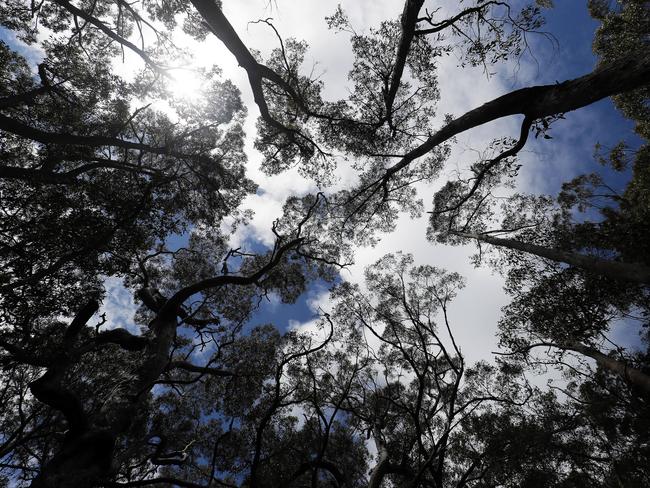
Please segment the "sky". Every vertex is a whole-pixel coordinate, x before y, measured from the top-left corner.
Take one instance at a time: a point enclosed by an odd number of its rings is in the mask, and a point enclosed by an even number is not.
[[[224,12],[246,45],[265,54],[279,45],[275,35],[266,25],[249,23],[269,17],[283,38],[293,37],[309,43],[305,66],[319,74],[325,85],[324,97],[333,100],[347,96],[347,75],[353,61],[347,35],[328,30],[324,17],[333,14],[339,2],[357,32],[366,32],[382,20],[399,18],[404,2],[396,0],[223,0]],[[498,65],[494,75],[487,77],[481,68],[458,68],[455,57],[442,58],[438,72],[441,96],[437,113],[458,115],[508,91],[533,84],[550,84],[587,73],[594,68],[595,58],[590,49],[596,24],[589,16],[585,0],[555,0],[555,8],[546,11],[547,24],[543,29],[553,34],[558,43],[550,42],[544,36],[530,37],[533,55]],[[400,218],[394,232],[384,236],[376,247],[357,250],[355,263],[341,273],[341,279],[362,284],[363,269],[388,252],[400,251],[414,254],[416,264],[427,264],[458,272],[466,278],[467,284],[450,307],[450,319],[458,343],[469,362],[493,358],[491,352],[497,349],[495,333],[501,307],[508,301],[502,289],[504,280],[487,267],[474,268],[469,261],[475,247],[448,247],[427,242],[426,235],[426,215],[419,219]],[[557,193],[562,182],[593,167],[593,149],[596,141],[610,147],[622,139],[633,141],[632,126],[615,111],[611,102],[606,100],[567,115],[567,119],[552,128],[552,140],[531,140],[519,157],[524,164],[518,179],[518,190],[537,193]],[[258,113],[244,70],[238,67],[234,58],[213,35],[201,43],[182,35],[176,41],[194,55],[182,61],[189,68],[217,64],[240,89],[249,113],[246,123],[249,176],[260,185],[260,192],[246,199],[245,206],[254,210],[255,216],[250,226],[240,229],[233,237],[233,247],[243,244],[251,246],[256,241],[269,245],[273,240],[269,223],[281,215],[282,204],[289,195],[302,195],[316,191],[316,185],[293,171],[270,177],[259,171],[261,157],[252,146]],[[327,286],[317,283],[293,305],[284,305],[275,297],[264,303],[253,319],[253,323],[273,323],[281,329],[293,328],[310,329],[320,307],[327,309]],[[459,135],[439,184],[457,168],[472,162],[474,151],[484,149],[493,137],[518,136],[521,118],[513,117],[493,122]],[[107,281],[108,298],[103,307],[114,326],[132,327],[131,317],[137,305],[116,279]],[[199,88],[191,69],[174,71],[172,85],[179,93],[191,98]],[[127,53],[125,62],[116,62],[116,71],[128,75],[139,60]],[[419,186],[426,209],[430,211],[432,196],[438,185]],[[440,15],[457,11],[459,2],[443,1]],[[342,166],[340,186],[350,182],[351,172]],[[424,4],[431,9],[433,1]]]
[[[557,0],[554,9],[546,11],[548,22],[544,29],[555,36],[557,45],[540,36],[531,38],[533,56],[498,66],[497,74],[487,78],[481,69],[459,69],[455,58],[443,58],[439,71],[441,97],[437,113],[458,115],[508,91],[532,84],[549,84],[589,73],[596,66],[591,44],[597,24],[588,14],[586,2],[575,0]],[[474,268],[469,259],[475,247],[450,247],[429,243],[425,237],[426,215],[420,219],[400,218],[395,231],[385,236],[375,248],[358,249],[353,266],[341,273],[341,279],[362,283],[363,269],[388,252],[402,251],[414,254],[416,264],[428,264],[458,272],[467,278],[467,285],[451,305],[450,313],[454,332],[463,352],[470,361],[493,358],[491,352],[497,349],[495,334],[501,307],[509,301],[502,290],[503,279],[486,267]],[[270,16],[281,35],[307,41],[310,45],[305,64],[308,69],[313,66],[325,84],[325,97],[331,99],[343,98],[347,93],[347,73],[353,65],[347,35],[328,32],[324,18],[334,12],[338,1],[243,0],[223,2],[225,13],[246,45],[264,53],[277,46],[277,40],[267,27],[249,22]],[[595,142],[611,147],[622,138],[632,139],[632,125],[618,114],[609,99],[567,115],[567,119],[552,129],[553,140],[531,140],[520,156],[524,163],[518,182],[520,191],[540,193],[556,193],[563,182],[594,167],[593,152]],[[257,213],[252,225],[240,239],[261,239],[270,244],[272,237],[267,223],[280,215],[283,201],[289,194],[304,194],[315,190],[314,184],[304,180],[294,172],[272,177],[265,176],[257,170],[260,158],[251,145],[257,111],[243,69],[237,68],[232,56],[217,42],[210,40],[197,48],[206,52],[206,59],[218,58],[226,74],[236,82],[250,111],[248,122],[250,170],[263,191],[246,202]],[[272,321],[279,327],[306,325],[308,329],[319,307],[328,309],[327,289],[320,284],[291,306],[272,301],[261,308],[255,319],[262,323]],[[447,175],[456,168],[472,162],[473,150],[483,148],[494,137],[518,135],[520,118],[513,117],[495,122],[460,135],[446,168]],[[384,19],[398,18],[404,2],[393,0],[351,0],[340,2],[357,32],[364,32]],[[437,186],[418,188],[428,211],[431,207],[431,198]],[[458,9],[458,2],[435,2],[451,13]],[[444,171],[439,183],[446,181]]]

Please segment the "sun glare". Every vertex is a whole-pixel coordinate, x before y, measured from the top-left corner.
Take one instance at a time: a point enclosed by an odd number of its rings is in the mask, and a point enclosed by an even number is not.
[[[205,79],[202,76],[198,70],[191,68],[180,68],[173,71],[169,80],[170,85],[169,89],[177,99],[187,99],[189,100],[199,98],[204,88]]]

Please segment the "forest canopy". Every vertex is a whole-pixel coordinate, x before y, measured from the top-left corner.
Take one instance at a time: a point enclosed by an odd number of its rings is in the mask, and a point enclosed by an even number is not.
[[[646,0],[590,0],[580,7],[593,53],[582,59],[561,42],[579,34],[551,0],[489,0],[320,3],[216,0],[4,0],[0,5],[0,487],[64,488],[89,487],[335,487],[339,488],[650,487],[650,3]],[[412,253],[407,242],[426,238],[424,252]],[[478,294],[472,283],[491,274],[487,288]]]

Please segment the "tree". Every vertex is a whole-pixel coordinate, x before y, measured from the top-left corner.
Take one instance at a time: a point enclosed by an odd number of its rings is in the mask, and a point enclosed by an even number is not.
[[[464,65],[491,67],[504,59],[523,55],[542,26],[542,2],[517,8],[505,2],[475,0],[444,19],[419,0],[406,0],[399,20],[388,20],[367,34],[357,33],[340,7],[327,21],[332,29],[349,32],[355,60],[349,98],[330,102],[322,96],[323,83],[303,73],[306,43],[283,38],[266,59],[246,47],[216,0],[131,2],[47,0],[38,4],[12,0],[0,7],[0,23],[23,41],[43,49],[43,61],[31,65],[11,43],[0,42],[0,155],[1,356],[0,467],[10,484],[39,487],[176,485],[181,486],[448,486],[533,485],[542,473],[550,486],[602,481],[603,462],[623,460],[618,454],[593,459],[575,454],[606,428],[573,422],[574,412],[526,384],[520,365],[466,365],[448,322],[447,306],[461,284],[460,276],[430,267],[414,267],[408,256],[388,256],[367,272],[367,290],[341,283],[333,291],[334,311],[320,318],[325,337],[248,324],[263,297],[276,292],[285,303],[295,300],[314,279],[337,280],[336,270],[348,261],[354,243],[375,241],[378,231],[391,231],[399,212],[422,213],[413,184],[437,178],[455,135],[508,115],[524,116],[518,141],[496,140],[493,158],[474,164],[470,181],[448,183],[436,197],[437,215],[471,215],[472,204],[509,172],[531,129],[541,133],[559,116],[616,94],[625,110],[642,113],[650,66],[643,21],[628,29],[618,21],[644,9],[643,2],[628,2],[620,15],[592,2],[603,23],[602,37],[624,38],[625,56],[618,56],[601,43],[602,63],[592,73],[556,85],[522,87],[436,126],[437,59],[454,51]],[[245,112],[236,86],[221,79],[217,68],[203,72],[205,91],[196,102],[176,99],[165,85],[170,67],[182,52],[174,43],[179,22],[185,32],[199,39],[216,35],[246,72],[260,116],[256,142],[268,174],[295,166],[325,187],[334,175],[337,155],[354,159],[359,184],[346,190],[288,199],[283,217],[271,225],[276,244],[258,253],[229,246],[227,222],[245,226],[247,214],[239,204],[257,188],[246,176],[242,125]],[[104,327],[107,317],[98,316],[106,277],[119,278],[141,306],[128,329]],[[645,295],[631,285],[608,297],[599,313],[636,306]],[[126,51],[139,57],[142,69],[130,82],[115,75],[110,63]],[[560,446],[544,447],[541,418],[557,426],[550,438]],[[591,325],[580,316],[567,335],[581,340],[580,330]],[[533,449],[521,451],[518,436],[537,436]],[[635,187],[640,200],[646,186],[641,176]],[[187,245],[173,245],[173,236],[186,235]],[[563,300],[564,290],[553,290],[552,300]],[[378,456],[368,452],[371,437]]]
[[[463,243],[474,240],[481,246],[486,244],[499,250],[491,262],[508,275],[508,290],[514,301],[506,307],[501,325],[503,343],[513,351],[524,354],[534,347],[549,347],[559,352],[559,361],[568,351],[593,358],[599,367],[618,375],[647,393],[650,389],[650,382],[643,354],[627,353],[623,347],[607,355],[605,339],[618,322],[644,330],[647,324],[650,271],[646,243],[648,239],[647,163],[648,155],[647,133],[644,129],[648,96],[646,87],[615,98],[617,105],[627,117],[632,119],[641,138],[640,147],[633,149],[623,142],[613,147],[606,155],[598,144],[596,157],[604,167],[605,176],[597,172],[578,176],[564,184],[558,197],[514,194],[498,207],[494,192],[508,174],[492,174],[481,188],[470,182],[461,181],[450,183],[436,195],[436,206],[431,219],[430,236],[442,242]],[[648,30],[648,9],[640,2],[622,2],[619,9],[610,9],[602,2],[592,2],[592,13],[603,22],[593,45],[604,63],[621,57],[623,51],[610,49],[612,45],[625,46],[625,53],[637,53],[644,49]],[[631,178],[624,189],[618,190],[608,184],[607,173],[629,171],[631,166]],[[550,125],[548,121],[537,128],[537,135],[544,133]]]
[[[474,240],[480,245],[479,261],[485,254],[484,245],[492,246],[496,251],[489,260],[508,275],[507,289],[513,300],[505,309],[500,324],[502,345],[509,351],[509,357],[521,363],[561,367],[572,381],[563,390],[580,413],[599,429],[607,446],[605,458],[615,451],[626,452],[623,458],[611,461],[612,470],[604,474],[605,478],[633,486],[646,483],[646,475],[635,468],[646,455],[642,430],[636,430],[644,415],[641,411],[650,391],[650,377],[647,359],[648,280],[647,241],[647,133],[644,129],[647,90],[643,88],[615,98],[617,106],[636,123],[636,129],[642,140],[640,147],[634,150],[624,143],[618,144],[605,155],[597,145],[597,158],[605,168],[603,172],[581,175],[564,184],[558,197],[514,194],[496,211],[492,193],[502,176],[495,176],[468,198],[472,187],[466,182],[450,185],[437,196],[436,211],[432,216],[431,236],[446,242],[459,243]],[[626,2],[616,11],[594,1],[595,14],[604,21],[595,41],[595,50],[607,61],[620,57],[622,49],[610,49],[614,45],[625,46],[626,52],[640,52],[648,25],[648,9],[638,2]],[[639,343],[622,346],[612,343],[612,332],[621,327],[637,330],[640,337]],[[607,173],[629,171],[631,166],[631,178],[622,191],[609,185]],[[584,358],[593,359],[595,367],[588,367]],[[449,199],[463,204],[449,206]],[[539,134],[549,127],[541,126]]]

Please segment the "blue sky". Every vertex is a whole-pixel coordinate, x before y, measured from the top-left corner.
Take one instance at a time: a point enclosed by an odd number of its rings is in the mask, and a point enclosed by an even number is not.
[[[608,98],[579,111],[567,114],[567,120],[561,121],[551,129],[552,140],[530,140],[522,158],[527,164],[520,180],[520,190],[556,194],[562,183],[579,174],[594,171],[600,172],[617,188],[623,187],[629,176],[602,167],[593,160],[594,145],[600,142],[606,149],[624,139],[634,147],[639,141],[633,132],[633,124],[619,114]],[[486,343],[494,346],[493,335],[500,308],[508,299],[499,291],[503,280],[486,269],[476,269],[467,265],[470,249],[441,249],[429,243],[422,243],[423,225],[404,217],[395,234],[387,236],[376,250],[360,250],[362,263],[343,273],[343,278],[359,282],[361,278],[361,269],[388,251],[403,250],[413,252],[417,262],[437,265],[460,271],[468,280],[468,288],[459,295],[460,304],[451,309],[456,313],[458,327],[465,343],[465,352],[473,359],[486,358]],[[524,59],[520,71],[514,65],[501,68],[497,77],[484,85],[492,85],[492,89],[480,85],[485,94],[484,101],[507,91],[531,84],[551,84],[580,76],[593,70],[597,60],[590,47],[598,23],[589,16],[585,1],[558,0],[554,8],[546,11],[547,23],[543,30],[551,32],[558,41],[557,47],[542,38],[534,39],[533,48],[536,60]],[[319,295],[325,301],[326,294],[319,290],[302,297],[296,305],[270,304],[261,308],[254,319],[263,322],[271,320],[280,327],[295,321],[303,322],[314,316],[314,296]],[[301,37],[295,32],[306,32],[283,20],[289,8],[287,2],[278,2],[278,8],[273,14],[282,35]],[[633,343],[636,336],[628,327],[615,335],[625,343]],[[496,137],[501,127],[518,127],[511,121],[504,121],[496,132],[492,126],[485,131]],[[371,13],[363,12],[352,20],[368,20],[366,28],[372,24]],[[317,38],[310,43],[317,48],[321,40],[317,26],[310,25]],[[331,66],[323,66],[324,77],[334,79],[335,75]],[[379,1],[376,8],[381,13],[395,7]],[[480,146],[481,137],[470,136],[469,146]],[[470,72],[464,74],[467,78],[478,77],[483,84],[483,76]],[[446,95],[458,96],[445,92],[445,80],[441,80],[443,102]],[[348,2],[344,5],[353,16],[355,6]],[[473,104],[469,103],[465,109],[479,105],[478,101]],[[453,79],[449,88],[457,84],[458,80]],[[250,35],[250,43],[255,42],[254,35]],[[463,112],[455,109],[455,116]],[[425,206],[431,201],[425,197]],[[321,59],[314,53],[314,60]],[[412,240],[420,241],[414,246]],[[301,14],[290,14],[294,18]]]
[[[575,130],[566,130],[560,123],[549,132],[554,139],[548,146],[557,146],[573,149],[573,161],[562,161],[562,165],[571,169],[575,175],[596,170],[604,174],[613,187],[622,187],[629,178],[629,174],[619,173],[602,167],[593,161],[594,143],[600,143],[604,148],[612,147],[623,139],[633,147],[638,146],[640,140],[634,133],[633,123],[622,116],[615,108],[609,97],[566,117],[577,117],[583,125]],[[592,42],[599,23],[590,16],[585,2],[573,0],[560,0],[555,2],[555,7],[546,11],[547,23],[544,30],[551,32],[558,39],[558,51],[540,55],[540,67],[536,83],[549,84],[580,76],[592,71],[596,63],[596,57],[592,50]],[[538,190],[550,193],[556,193],[565,179],[552,169],[547,171],[541,168],[536,171],[537,178],[544,183]],[[531,141],[529,150],[536,150],[535,141]]]
[[[556,0],[554,9],[546,11],[548,22],[544,29],[554,34],[559,43],[559,48],[540,38],[534,39],[532,46],[537,61],[523,58],[519,68],[514,61],[497,67],[497,76],[487,79],[480,70],[458,69],[453,60],[443,59],[439,71],[441,99],[439,112],[458,115],[510,90],[532,84],[554,83],[590,72],[596,62],[590,46],[597,23],[590,18],[584,1]],[[417,264],[430,264],[459,272],[467,278],[468,285],[459,295],[451,311],[461,345],[469,359],[488,359],[495,346],[494,332],[501,308],[508,301],[501,289],[503,280],[487,268],[476,269],[468,262],[474,248],[453,248],[433,245],[425,240],[426,219],[412,220],[405,216],[401,218],[394,233],[386,235],[378,247],[358,249],[356,264],[342,273],[342,279],[362,283],[363,268],[386,253],[400,250],[413,253]],[[283,36],[306,40],[311,46],[307,56],[307,67],[314,63],[326,86],[325,95],[334,98],[346,96],[347,75],[352,63],[348,40],[327,30],[324,17],[333,13],[339,1],[246,0],[234,1],[223,1],[226,14],[248,47],[266,52],[277,45],[277,40],[267,27],[247,23],[258,18],[273,17],[274,24]],[[635,142],[631,124],[618,114],[609,99],[568,115],[551,130],[552,140],[531,140],[521,157],[525,164],[520,179],[520,190],[556,193],[562,182],[578,174],[595,169],[602,170],[593,160],[594,143],[599,142],[608,148],[623,139]],[[270,223],[279,216],[283,201],[291,194],[303,195],[315,190],[315,185],[291,171],[283,175],[267,176],[259,171],[260,157],[252,147],[257,112],[244,71],[240,69],[230,53],[213,36],[201,43],[183,39],[195,57],[186,61],[203,65],[220,64],[225,77],[234,79],[250,112],[246,124],[250,174],[260,185],[260,191],[245,203],[257,213],[250,227],[240,229],[233,239],[233,246],[258,247],[271,244]],[[291,324],[310,322],[326,300],[326,285],[317,283],[293,305],[282,304],[276,299],[263,303],[252,322],[258,324],[272,322],[283,330]],[[473,148],[484,148],[490,139],[506,135],[514,137],[519,133],[516,117],[495,122],[460,136],[448,165],[450,172],[456,165],[467,164]],[[342,4],[357,29],[363,32],[387,18],[397,18],[404,3],[394,0],[343,0]],[[125,321],[132,311],[117,287],[111,285],[115,300],[106,306]],[[178,90],[192,91],[192,79],[178,72]],[[126,64],[116,63],[116,71],[129,74],[135,61],[127,53]],[[420,188],[426,209],[430,209],[433,188]],[[439,2],[450,14],[458,10],[458,2],[448,1]],[[609,174],[609,178],[622,185],[627,175]],[[351,173],[341,166],[340,173],[344,182]],[[2,38],[15,45],[13,37],[0,32]]]

